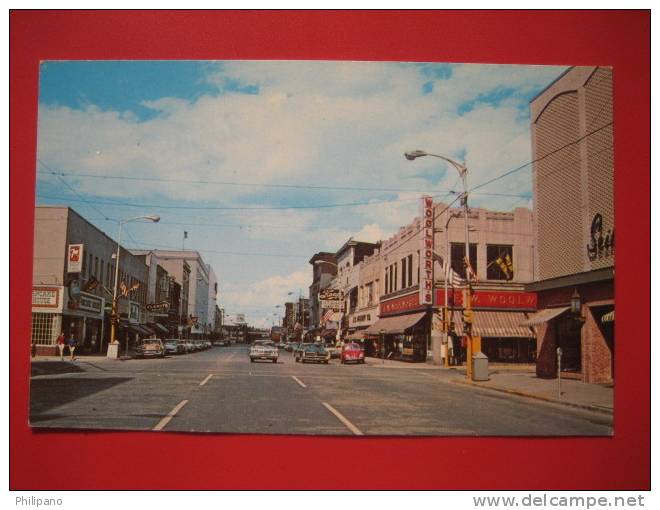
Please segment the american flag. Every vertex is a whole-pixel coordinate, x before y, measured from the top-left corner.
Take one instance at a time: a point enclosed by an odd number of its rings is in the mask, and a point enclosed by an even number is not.
[[[320,321],[322,325],[329,321],[333,315],[334,313],[335,312],[331,309],[328,309],[324,314],[321,319],[321,321]]]
[[[124,297],[128,296],[128,293],[129,291],[125,283],[122,281],[119,286],[121,294],[121,296],[125,296]]]

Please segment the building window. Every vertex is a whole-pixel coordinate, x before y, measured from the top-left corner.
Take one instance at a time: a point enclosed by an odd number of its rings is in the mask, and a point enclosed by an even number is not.
[[[54,345],[56,337],[53,333],[53,319],[54,315],[49,313],[32,313],[32,343],[42,345]]]
[[[394,262],[393,267],[394,274],[393,279],[393,292],[397,290],[398,269],[398,264]]]
[[[451,268],[462,278],[466,278],[465,265],[464,267],[465,247],[465,243],[451,243]],[[470,244],[470,255],[469,257],[472,268],[475,274],[477,273],[477,244]]]
[[[510,245],[487,245],[487,280],[512,280],[514,276],[513,257],[513,247]]]
[[[100,274],[98,280],[101,284],[104,280],[104,262],[101,258],[100,263]]]
[[[374,298],[373,289],[373,282],[371,282],[366,285],[366,306],[371,306],[373,303]]]
[[[408,285],[406,286],[412,286],[413,284],[413,256],[411,253],[407,258],[407,263],[408,281]]]
[[[407,275],[407,267],[406,269],[407,260],[406,258],[402,258],[401,261],[402,272],[401,273],[401,288],[405,288],[408,286],[406,281]]]

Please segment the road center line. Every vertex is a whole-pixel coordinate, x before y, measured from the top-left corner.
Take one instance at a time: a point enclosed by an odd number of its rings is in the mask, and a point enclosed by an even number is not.
[[[210,379],[213,375],[214,374],[210,374],[198,385],[200,386],[204,386]]]
[[[162,430],[180,410],[183,407],[188,403],[188,400],[183,400],[178,404],[169,412],[167,416],[162,419],[152,430],[157,431]]]
[[[306,388],[306,386],[300,379],[295,376],[291,376],[301,387]]]
[[[329,404],[325,402],[321,403],[332,413],[355,435],[365,435],[361,431],[346,418]]]

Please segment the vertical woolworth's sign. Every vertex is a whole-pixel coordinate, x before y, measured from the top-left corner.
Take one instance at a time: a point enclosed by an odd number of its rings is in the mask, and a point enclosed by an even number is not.
[[[422,222],[420,254],[420,271],[419,294],[419,303],[423,305],[432,304],[433,296],[433,261],[434,239],[434,216],[433,201],[432,197],[426,196],[421,197],[421,214]]]
[[[82,272],[83,254],[83,244],[68,244],[67,269],[67,273],[78,273]]]

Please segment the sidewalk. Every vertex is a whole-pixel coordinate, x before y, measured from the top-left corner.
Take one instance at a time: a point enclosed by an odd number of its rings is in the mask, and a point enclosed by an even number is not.
[[[561,379],[561,397],[559,393],[558,379],[545,379],[537,378],[534,372],[499,371],[495,370],[489,374],[490,380],[482,382],[470,381],[465,378],[465,368],[456,370],[456,377],[451,380],[452,383],[478,387],[510,394],[543,400],[550,402],[612,414],[613,410],[613,400],[614,388],[610,385],[591,384],[569,379]]]
[[[399,368],[403,369],[446,370],[443,366],[435,365],[428,362],[412,362],[387,359],[383,360],[382,358],[365,357],[365,365],[377,368]]]

